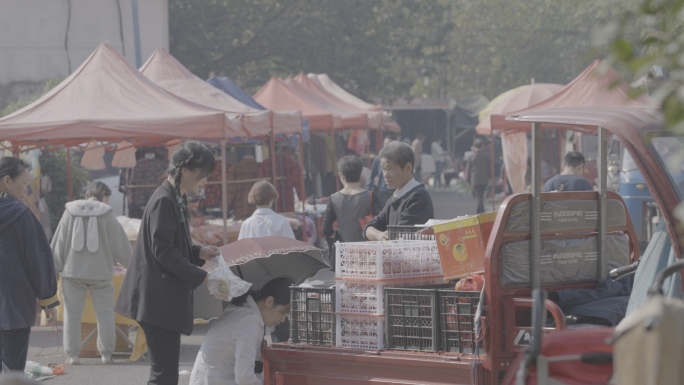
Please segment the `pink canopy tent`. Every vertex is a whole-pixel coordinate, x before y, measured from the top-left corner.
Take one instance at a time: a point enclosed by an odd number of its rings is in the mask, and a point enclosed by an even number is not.
[[[368,111],[370,120],[380,120],[380,125],[383,130],[395,132],[400,132],[401,129],[397,123],[392,120],[386,112],[382,110],[382,106],[368,103],[350,93],[336,83],[326,74],[315,74],[309,73],[307,76],[311,81],[322,87],[325,91],[334,96],[338,99],[361,110]]]
[[[611,67],[606,65],[597,59],[572,81],[551,97],[527,108],[491,115],[491,127],[495,132],[500,131],[522,130],[526,131],[530,130],[530,125],[526,123],[506,120],[506,116],[523,114],[536,110],[571,107],[587,107],[638,106],[653,107],[657,106],[657,101],[647,96],[641,96],[632,100],[628,95],[630,85]]]
[[[26,107],[0,119],[0,139],[11,142],[16,152],[22,146],[30,145],[38,147],[50,145],[82,145],[94,140],[101,141],[118,142],[125,139],[139,143],[160,143],[175,138],[219,139],[245,135],[240,126],[240,114],[230,114],[193,103],[170,94],[153,83],[126,62],[124,58],[107,43],[101,43],[78,69],[47,94]]]
[[[293,88],[299,89],[303,92],[308,92],[313,96],[326,103],[327,109],[333,111],[341,116],[344,128],[363,129],[376,129],[380,127],[380,119],[374,119],[369,115],[368,111],[358,108],[340,99],[328,92],[319,84],[311,80],[303,73],[299,73],[297,76],[290,80]]]
[[[194,75],[177,60],[163,49],[159,47],[141,68],[140,72],[154,82],[168,91],[176,95],[211,108],[241,114],[244,129],[249,136],[271,136],[269,141],[271,153],[275,153],[275,147],[274,134],[300,134],[300,149],[302,145],[302,116],[300,111],[290,111],[274,112],[266,110],[260,110],[246,105]],[[222,181],[218,182],[223,186],[223,192],[222,210],[225,222],[227,213],[226,190],[226,169],[225,162],[221,162],[222,172]],[[276,157],[271,155],[271,170],[276,170]],[[222,145],[222,159],[225,159],[225,145]],[[274,172],[271,176],[272,182],[276,184],[276,175]],[[302,191],[304,191],[303,173],[300,182]],[[302,227],[306,229],[305,219]],[[232,181],[233,184],[241,181]],[[301,158],[299,163],[303,164]]]
[[[273,111],[286,111],[297,110],[301,111],[303,116],[309,119],[310,129],[317,132],[335,130],[342,128],[342,124],[340,116],[332,113],[319,104],[320,102],[309,94],[298,92],[288,85],[281,79],[273,77],[254,95],[254,99],[263,106]]]
[[[494,99],[492,108],[484,119],[481,119],[476,128],[476,132],[481,135],[490,135],[491,131],[490,116],[498,114],[505,114],[509,112],[522,110],[537,104],[549,98],[558,92],[563,89],[563,85],[550,83],[539,83],[524,86],[514,90],[499,100]]]
[[[302,132],[302,116],[300,111],[294,111],[272,112],[267,110],[261,110],[246,105],[224,92],[212,86],[193,74],[176,59],[162,48],[158,48],[141,68],[140,72],[155,83],[175,95],[211,108],[241,115],[245,134],[251,136],[270,135],[272,126],[275,134],[293,134]]]
[[[502,133],[502,143],[505,166],[509,180],[514,192],[522,192],[525,188],[525,177],[527,169],[527,143],[526,132],[531,130],[531,125],[525,122],[506,120],[506,117],[512,115],[523,115],[529,112],[540,110],[579,107],[605,107],[634,106],[653,107],[657,106],[657,101],[647,96],[641,96],[632,100],[628,95],[629,86],[614,69],[596,60],[571,82],[551,97],[526,109],[491,115],[491,126],[493,131]]]

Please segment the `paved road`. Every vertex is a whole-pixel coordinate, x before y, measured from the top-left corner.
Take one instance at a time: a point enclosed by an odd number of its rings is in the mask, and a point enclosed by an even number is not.
[[[146,384],[149,374],[149,368],[147,360],[143,360],[133,363],[128,361],[128,356],[124,354],[114,354],[115,365],[102,365],[99,357],[93,358],[81,358],[81,365],[75,366],[66,366],[66,374],[46,380],[46,384],[60,385],[65,384],[73,385],[78,384],[114,385],[131,384]],[[51,327],[34,327],[31,334],[28,360],[39,362],[44,364],[51,363],[62,363],[66,361],[67,357],[61,345],[62,333],[58,333]],[[180,366],[181,373],[186,370],[187,374],[181,374],[179,384],[184,385],[189,384],[190,372],[205,334],[208,329],[208,325],[196,325],[192,336],[183,336],[182,343]],[[36,356],[42,352],[43,356]]]

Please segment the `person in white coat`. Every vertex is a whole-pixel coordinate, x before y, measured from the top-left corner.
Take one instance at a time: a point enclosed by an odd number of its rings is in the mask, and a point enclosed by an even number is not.
[[[108,202],[112,192],[106,184],[96,181],[87,188],[86,199],[69,202],[56,230],[51,245],[53,251],[56,273],[61,273],[64,310],[64,347],[68,357],[67,364],[79,364],[79,355],[82,347],[81,338],[81,319],[87,292],[90,292],[94,309],[96,313],[98,334],[97,346],[104,364],[114,363],[111,356],[115,347],[116,334],[115,329],[113,272],[114,260],[127,267],[132,253],[131,245],[123,228],[116,219]]]
[[[261,353],[266,327],[274,327],[284,321],[290,312],[290,286],[294,283],[289,278],[281,277],[271,280],[258,291],[250,291],[244,295],[233,299],[231,304],[211,326],[201,346],[191,373],[190,385],[263,385],[263,365],[261,361]]]
[[[274,202],[279,198],[279,194],[273,185],[266,181],[259,181],[253,185],[248,196],[248,203],[257,205],[257,209],[252,216],[244,221],[241,227],[238,239],[263,237],[272,236],[280,236],[295,239],[294,233],[288,219],[278,214],[271,209]]]

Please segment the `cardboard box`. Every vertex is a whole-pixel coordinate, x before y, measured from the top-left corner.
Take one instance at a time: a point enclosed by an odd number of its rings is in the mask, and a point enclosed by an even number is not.
[[[462,278],[472,273],[483,272],[485,267],[484,255],[497,213],[491,212],[460,218],[434,226],[434,230],[444,277],[447,280]]]

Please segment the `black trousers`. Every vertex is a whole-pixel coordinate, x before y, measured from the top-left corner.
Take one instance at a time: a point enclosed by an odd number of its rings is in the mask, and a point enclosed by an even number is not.
[[[0,330],[0,373],[5,369],[12,371],[19,371],[23,372],[25,367],[28,350],[30,333],[31,327],[25,328],[9,330]]]
[[[485,212],[484,203],[484,194],[486,190],[487,186],[487,184],[477,184],[479,185],[474,185],[474,193],[478,200],[477,210],[476,213],[478,214],[483,213]]]
[[[145,334],[148,348],[148,353],[150,364],[150,377],[147,385],[177,385],[179,378],[179,362],[181,337],[180,333],[175,332],[152,325],[144,323],[139,323]]]

